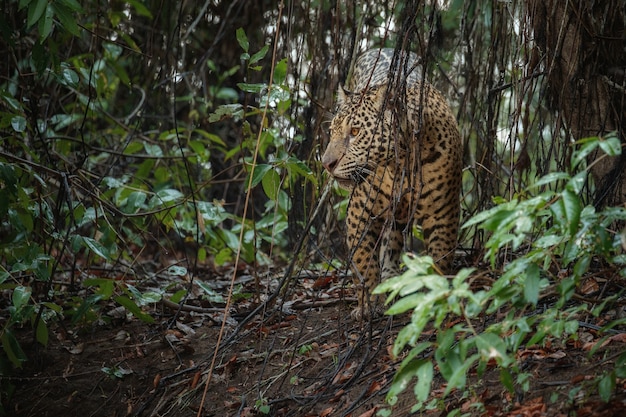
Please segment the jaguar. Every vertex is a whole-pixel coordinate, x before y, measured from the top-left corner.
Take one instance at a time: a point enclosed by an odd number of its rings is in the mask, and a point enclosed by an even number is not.
[[[320,162],[341,187],[350,191],[346,220],[346,243],[348,248],[353,281],[357,289],[358,306],[351,314],[359,319],[380,312],[381,298],[372,294],[372,289],[382,280],[399,274],[401,255],[411,244],[414,224],[420,226],[426,252],[431,256],[442,273],[450,272],[458,240],[462,167],[462,141],[457,122],[445,97],[422,77],[419,60],[416,54],[390,49],[375,49],[366,52],[358,58],[350,81],[346,88],[340,85],[337,94],[336,110],[330,124],[330,140]]]

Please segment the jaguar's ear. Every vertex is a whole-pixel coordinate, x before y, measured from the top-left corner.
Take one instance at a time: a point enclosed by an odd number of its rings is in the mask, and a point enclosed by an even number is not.
[[[387,87],[386,85],[382,85],[377,88],[374,98],[374,102],[376,103],[378,107],[382,107],[384,103],[387,98]]]
[[[337,95],[337,106],[341,106],[348,98],[352,93],[344,89],[343,85],[340,84],[338,88]]]

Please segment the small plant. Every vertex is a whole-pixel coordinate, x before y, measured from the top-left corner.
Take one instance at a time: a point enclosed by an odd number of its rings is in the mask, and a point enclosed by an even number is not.
[[[257,399],[255,403],[255,409],[260,412],[260,413],[265,415],[269,415],[271,410],[270,406],[269,406],[267,398],[262,397],[262,398]]]
[[[388,401],[393,404],[398,395],[416,379],[414,387],[416,402],[413,412],[422,409],[431,393],[435,367],[447,382],[444,397],[454,389],[466,390],[468,372],[474,369],[480,377],[488,369],[498,368],[502,385],[511,392],[529,389],[530,375],[520,369],[516,356],[519,349],[574,336],[578,329],[578,316],[583,313],[598,315],[604,306],[591,310],[587,304],[570,303],[575,289],[589,269],[593,258],[599,257],[621,268],[622,276],[625,272],[626,258],[621,253],[620,234],[610,231],[613,224],[626,221],[626,209],[619,207],[596,211],[593,207],[584,205],[580,196],[587,172],[583,171],[573,176],[565,173],[554,173],[540,179],[532,188],[541,190],[550,184],[561,191],[544,190],[529,198],[519,196],[509,201],[500,201],[498,205],[471,218],[463,227],[477,226],[490,233],[485,257],[494,269],[504,248],[510,251],[517,257],[505,263],[499,278],[488,289],[472,290],[468,284],[474,269],[463,269],[448,281],[435,272],[432,259],[407,254],[404,258],[407,269],[403,275],[382,282],[374,292],[379,294],[388,293],[388,302],[399,296],[386,313],[393,315],[411,312],[411,322],[398,333],[392,352],[398,357],[406,348],[410,348],[399,367],[388,395]],[[602,139],[592,138],[580,141],[571,161],[575,168],[598,147],[611,156],[620,152],[619,140],[614,136]],[[624,374],[625,353],[617,359],[615,370],[602,375],[596,382],[601,399],[609,401],[618,378]],[[478,330],[474,324],[478,317],[497,313],[505,315],[496,322]],[[421,341],[420,336],[428,325],[438,330],[434,341]],[[537,312],[536,307],[540,300],[552,298],[551,306]],[[622,322],[617,320],[606,327],[610,328]]]

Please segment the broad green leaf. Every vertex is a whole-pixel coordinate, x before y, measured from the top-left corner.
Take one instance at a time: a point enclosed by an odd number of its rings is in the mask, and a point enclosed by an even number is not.
[[[0,95],[2,98],[8,105],[11,110],[18,111],[22,111],[22,107],[19,101],[13,97],[10,93],[1,89],[0,90]]]
[[[12,302],[14,307],[18,310],[24,306],[28,304],[31,294],[31,287],[25,287],[20,285],[16,287],[13,291],[12,296]]]
[[[52,31],[53,24],[54,10],[51,4],[48,4],[45,13],[38,23],[39,37],[40,41],[46,39]]]
[[[153,304],[157,303],[161,301],[163,297],[163,294],[157,291],[146,291],[141,294],[141,304],[144,305],[149,304]]]
[[[487,361],[494,358],[499,365],[508,366],[514,359],[510,357],[506,350],[506,346],[503,339],[499,335],[492,333],[483,333],[476,336],[475,339],[476,346],[484,361]]]
[[[157,157],[163,157],[163,151],[161,147],[157,144],[151,144],[146,142],[145,141],[143,145],[147,155]]]
[[[615,362],[615,369],[616,377],[621,378],[621,379],[626,378],[626,351],[619,356]]]
[[[18,6],[18,10],[22,10],[22,9],[30,4],[34,0],[19,0]]]
[[[36,338],[38,342],[44,346],[48,346],[49,335],[47,326],[45,322],[42,318],[40,318],[37,324],[36,333]]]
[[[598,390],[599,394],[603,401],[608,402],[611,398],[614,393],[616,386],[616,380],[614,372],[610,372],[603,376],[600,380],[598,384]]]
[[[273,76],[273,80],[274,84],[279,84],[277,85],[283,84],[286,78],[287,70],[287,58],[284,58],[278,62],[275,67]]]
[[[71,10],[63,4],[54,2],[53,1],[52,6],[54,9],[55,15],[59,20],[64,29],[65,29],[70,33],[75,36],[80,36],[80,30],[76,20]]]
[[[448,381],[448,385],[444,392],[444,396],[448,395],[452,390],[456,388],[461,389],[465,387],[468,371],[479,358],[479,354],[475,354],[468,358],[459,366],[451,367],[452,373]]]
[[[122,306],[132,314],[143,322],[152,323],[154,322],[154,318],[147,314],[143,312],[139,306],[132,300],[126,296],[118,296],[113,299]]]
[[[63,79],[66,85],[71,87],[75,87],[78,86],[79,82],[79,78],[77,73],[71,69],[69,68],[64,68],[62,72]]]
[[[210,302],[217,303],[224,303],[225,301],[222,296],[222,295],[218,293],[211,287],[205,282],[201,280],[195,280],[195,281],[201,289],[205,292],[206,296],[206,297]]]
[[[245,32],[244,29],[240,27],[236,31],[236,37],[239,44],[246,54],[249,50],[249,42]]]
[[[105,300],[110,298],[113,294],[115,286],[115,282],[113,279],[103,278],[87,278],[82,281],[83,286],[88,287],[97,287],[96,293],[101,295]]]
[[[123,152],[126,155],[132,155],[144,149],[144,146],[142,142],[138,141],[134,141],[129,143],[126,147]]]
[[[280,189],[280,176],[275,169],[271,169],[262,177],[262,186],[265,193],[271,200],[276,201],[278,197],[278,193]]]
[[[211,123],[218,122],[225,119],[232,118],[236,120],[244,116],[244,114],[242,105],[238,103],[222,105],[220,105],[214,112],[209,115],[209,122]],[[233,150],[238,151],[238,148]]]
[[[107,248],[105,247],[99,242],[92,238],[86,237],[81,235],[80,238],[85,247],[89,249],[95,254],[107,260],[111,259],[110,258],[109,252]]]
[[[612,156],[617,156],[621,154],[621,144],[619,139],[614,132],[609,135],[605,137],[599,139],[599,146],[607,155]]]
[[[187,290],[185,289],[180,289],[170,297],[170,301],[175,303],[178,304],[184,297],[187,293]]]
[[[254,64],[264,58],[267,53],[269,49],[269,45],[266,45],[262,48],[256,53],[252,55],[249,61],[249,65]]]
[[[420,402],[425,402],[430,395],[433,377],[433,363],[429,360],[424,360],[416,370],[415,374],[417,378],[417,381],[414,388],[414,392],[416,399]]]
[[[536,305],[538,302],[540,290],[540,272],[537,264],[531,263],[526,270],[525,275],[525,279],[523,280],[524,296],[526,300],[534,305]]]
[[[167,202],[178,201],[184,198],[184,194],[178,190],[173,188],[170,188],[166,189],[160,190],[156,193],[156,197],[161,201],[167,203]]]
[[[261,182],[266,174],[266,173],[272,169],[272,165],[266,164],[259,164],[254,167],[254,170],[252,174],[251,182],[249,182],[249,184],[250,188],[253,188]]]
[[[513,382],[513,378],[510,372],[507,368],[504,367],[500,369],[500,380],[505,388],[510,392],[515,392],[515,387]]]
[[[70,10],[76,12],[82,12],[83,10],[82,6],[80,4],[77,0],[57,0],[58,2],[62,4]],[[128,2],[132,4],[137,0],[132,0]]]
[[[562,191],[561,198],[563,203],[563,207],[568,227],[569,235],[574,236],[578,230],[582,204],[579,197],[571,191],[567,190]]]
[[[238,89],[239,87],[242,91],[252,93],[259,94],[267,88],[267,85],[264,83],[237,83]]]
[[[422,293],[416,293],[403,297],[394,303],[384,314],[391,315],[398,315],[415,308],[418,306],[423,306],[424,304],[425,295]],[[419,311],[425,314],[429,313],[428,309],[420,309]],[[413,313],[417,315],[417,312]]]
[[[29,28],[39,21],[41,17],[44,13],[48,5],[48,0],[35,0],[30,3],[28,10],[27,21],[27,28]]]
[[[128,2],[135,10],[139,16],[143,16],[152,19],[153,17],[152,13],[150,11],[141,1],[135,0],[128,0]]]
[[[565,180],[570,180],[570,175],[566,173],[562,172],[553,172],[555,173],[550,173],[542,177],[536,182],[528,187],[528,190],[532,190],[532,189],[541,187],[541,186],[553,183],[558,181]]]
[[[11,125],[15,132],[20,132],[20,133],[25,131],[26,129],[26,119],[22,116],[16,115],[18,116],[13,116],[11,119]]]
[[[170,265],[172,266],[168,267],[167,272],[169,275],[176,276],[185,276],[188,272],[187,268],[184,267],[179,265]]]
[[[27,358],[22,349],[19,343],[13,334],[8,328],[4,328],[0,340],[2,343],[3,349],[9,359],[13,364],[16,368],[21,368],[23,363],[26,362]]]
[[[583,161],[593,152],[595,151],[598,146],[598,140],[597,136],[592,138],[587,138],[577,142],[579,144],[581,144],[580,148],[573,152],[572,159],[572,166],[576,167]]]
[[[572,177],[568,182],[566,186],[569,190],[576,194],[580,194],[585,186],[587,178],[587,171],[583,170],[577,174]]]

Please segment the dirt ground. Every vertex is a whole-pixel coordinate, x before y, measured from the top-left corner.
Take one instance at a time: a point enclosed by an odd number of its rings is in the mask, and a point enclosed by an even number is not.
[[[244,296],[234,300],[220,340],[224,306],[210,303],[197,285],[182,310],[167,302],[155,303],[144,310],[157,320],[149,325],[127,314],[112,302],[100,306],[101,319],[72,328],[67,320],[52,326],[48,347],[32,345],[32,331],[23,328],[18,333],[30,361],[10,379],[16,391],[5,407],[14,416],[272,416],[372,416],[382,409],[392,410],[392,416],[410,415],[413,400],[410,388],[391,409],[384,399],[400,359],[392,359],[389,354],[395,336],[402,327],[401,319],[381,318],[363,326],[350,318],[352,291],[336,276],[323,277],[304,272],[290,282],[288,294],[266,305]],[[520,353],[521,367],[532,374],[529,392],[508,393],[500,383],[498,369],[492,368],[480,377],[472,373],[466,392],[455,392],[437,402],[436,409],[419,411],[413,415],[445,416],[453,409],[460,409],[460,416],[626,416],[626,387],[623,381],[618,382],[613,400],[607,404],[600,400],[592,383],[594,377],[613,366],[616,358],[624,349],[623,341],[617,338],[591,357],[580,342],[538,347]],[[237,294],[274,293],[279,285],[279,275],[258,282],[244,271],[236,279]],[[226,273],[209,281],[217,293],[227,294],[230,277]],[[581,326],[579,340],[593,340],[598,337],[594,330]],[[433,386],[433,395],[440,398],[444,389],[443,381],[437,376]],[[432,337],[434,330],[422,336]]]

